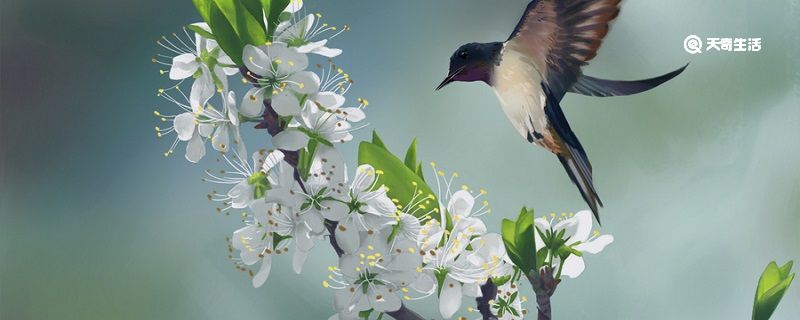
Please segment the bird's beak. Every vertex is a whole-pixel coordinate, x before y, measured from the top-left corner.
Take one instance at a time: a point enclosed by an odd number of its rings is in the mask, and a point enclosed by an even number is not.
[[[448,75],[438,86],[435,90],[437,91],[441,89],[447,85],[455,81],[455,77],[464,69],[462,68],[461,68]]]

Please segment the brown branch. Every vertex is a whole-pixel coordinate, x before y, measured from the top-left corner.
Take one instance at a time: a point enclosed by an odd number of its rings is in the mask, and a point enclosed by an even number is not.
[[[265,111],[262,116],[262,121],[255,127],[259,129],[266,129],[269,134],[273,137],[283,131],[283,124],[281,119],[272,106],[270,100],[264,100]],[[306,190],[298,169],[299,159],[299,152],[295,151],[279,150],[285,155],[284,160],[294,168],[294,177],[302,189]],[[392,312],[386,312],[386,314],[397,320],[426,320],[421,315],[401,304],[400,309]],[[338,223],[330,220],[325,220],[324,224],[329,233],[329,241],[337,256],[341,257],[345,253],[338,244],[335,238],[335,230]],[[239,72],[249,81],[255,85],[259,79],[258,76],[250,72],[246,68],[241,67]]]
[[[485,284],[480,287],[482,295],[476,298],[476,301],[478,305],[477,307],[484,320],[497,320],[498,318],[492,313],[491,308],[489,301],[494,300],[497,295],[497,286],[493,282],[490,277]]]
[[[386,312],[386,314],[397,320],[426,320],[421,315],[412,310],[408,308],[403,304],[401,304],[401,308],[396,311],[390,312]]]
[[[554,278],[553,269],[549,267],[543,267],[538,274],[534,272],[527,277],[535,292],[538,312],[538,320],[552,320],[552,310],[550,300],[560,282],[560,280]]]

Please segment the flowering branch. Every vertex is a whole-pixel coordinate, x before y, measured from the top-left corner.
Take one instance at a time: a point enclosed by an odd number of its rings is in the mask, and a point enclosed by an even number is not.
[[[265,110],[263,116],[263,121],[256,127],[266,129],[268,133],[273,137],[279,134],[283,131],[279,122],[279,116],[274,110],[269,100],[264,101]],[[291,151],[281,150],[285,156],[284,161],[291,165],[294,172],[293,176],[303,190],[305,190],[304,183],[300,175],[300,170],[298,169],[299,153],[296,151]],[[399,310],[385,313],[397,320],[425,320],[422,316],[410,309],[405,305],[401,305]],[[337,255],[340,257],[345,253],[338,244],[334,236],[329,236],[328,238],[331,246]],[[335,233],[338,223],[327,219],[324,222],[326,230],[332,235]],[[258,79],[251,73],[242,67],[242,74],[250,75],[246,79]]]
[[[255,288],[267,282],[275,256],[292,253],[292,269],[300,275],[313,247],[325,238],[338,256],[337,264],[330,266],[321,286],[334,291],[334,315],[328,320],[361,320],[388,316],[400,320],[424,320],[422,316],[407,307],[404,302],[437,297],[441,316],[448,319],[462,312],[463,297],[473,298],[483,320],[517,320],[526,315],[518,285],[523,275],[529,278],[537,295],[540,319],[551,319],[549,300],[562,276],[573,278],[583,272],[583,253],[596,253],[613,240],[609,235],[590,234],[592,219],[589,212],[533,219],[533,211],[523,210],[518,221],[503,221],[502,235],[489,232],[481,217],[491,212],[484,189],[476,191],[465,185],[454,187],[458,173],[447,174],[434,163],[429,163],[434,175],[426,177],[417,158],[416,142],[412,142],[403,158],[394,155],[377,135],[359,144],[356,170],[349,172],[336,145],[354,140],[351,132],[362,128],[367,100],[359,98],[356,105],[347,106],[346,94],[353,83],[349,75],[331,61],[343,51],[327,47],[329,40],[345,30],[319,22],[320,14],[299,15],[302,0],[193,0],[205,22],[193,24],[171,38],[163,37],[157,42],[166,52],[153,58],[153,62],[170,68],[160,71],[178,84],[159,90],[158,95],[182,110],[177,115],[154,113],[162,122],[173,124],[167,128],[156,127],[157,136],[176,135],[166,155],[172,155],[181,142],[186,144],[185,159],[196,164],[204,158],[208,141],[221,157],[217,162],[228,165],[225,170],[207,170],[204,181],[231,186],[227,192],[210,194],[207,199],[221,204],[219,212],[242,210],[242,226],[229,237],[229,257],[238,270],[248,272]],[[269,144],[276,150],[249,153],[240,130],[252,121],[269,134]],[[240,101],[228,78],[239,74],[249,86]],[[328,64],[316,64],[318,71],[309,71],[310,56],[323,56]],[[469,305],[465,312],[477,311]]]

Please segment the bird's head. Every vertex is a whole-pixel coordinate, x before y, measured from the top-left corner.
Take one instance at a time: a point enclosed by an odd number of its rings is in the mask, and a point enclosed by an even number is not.
[[[499,42],[493,43],[471,43],[463,45],[454,52],[450,59],[449,74],[436,89],[437,91],[450,83],[458,81],[463,82],[483,81],[489,83],[494,66],[499,60],[499,56],[503,45]]]

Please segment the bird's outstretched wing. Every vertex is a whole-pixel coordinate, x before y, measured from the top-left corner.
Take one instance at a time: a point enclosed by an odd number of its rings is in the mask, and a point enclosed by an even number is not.
[[[529,4],[524,14],[507,41],[515,50],[525,54],[539,66],[546,70],[541,70],[554,96],[561,97],[575,84],[581,74],[581,67],[594,57],[609,29],[609,23],[618,15],[620,0],[533,0]]]
[[[568,91],[588,96],[604,97],[621,96],[636,94],[650,90],[672,79],[682,73],[689,64],[661,76],[640,80],[626,81],[601,79],[585,75],[581,75],[573,86]]]

